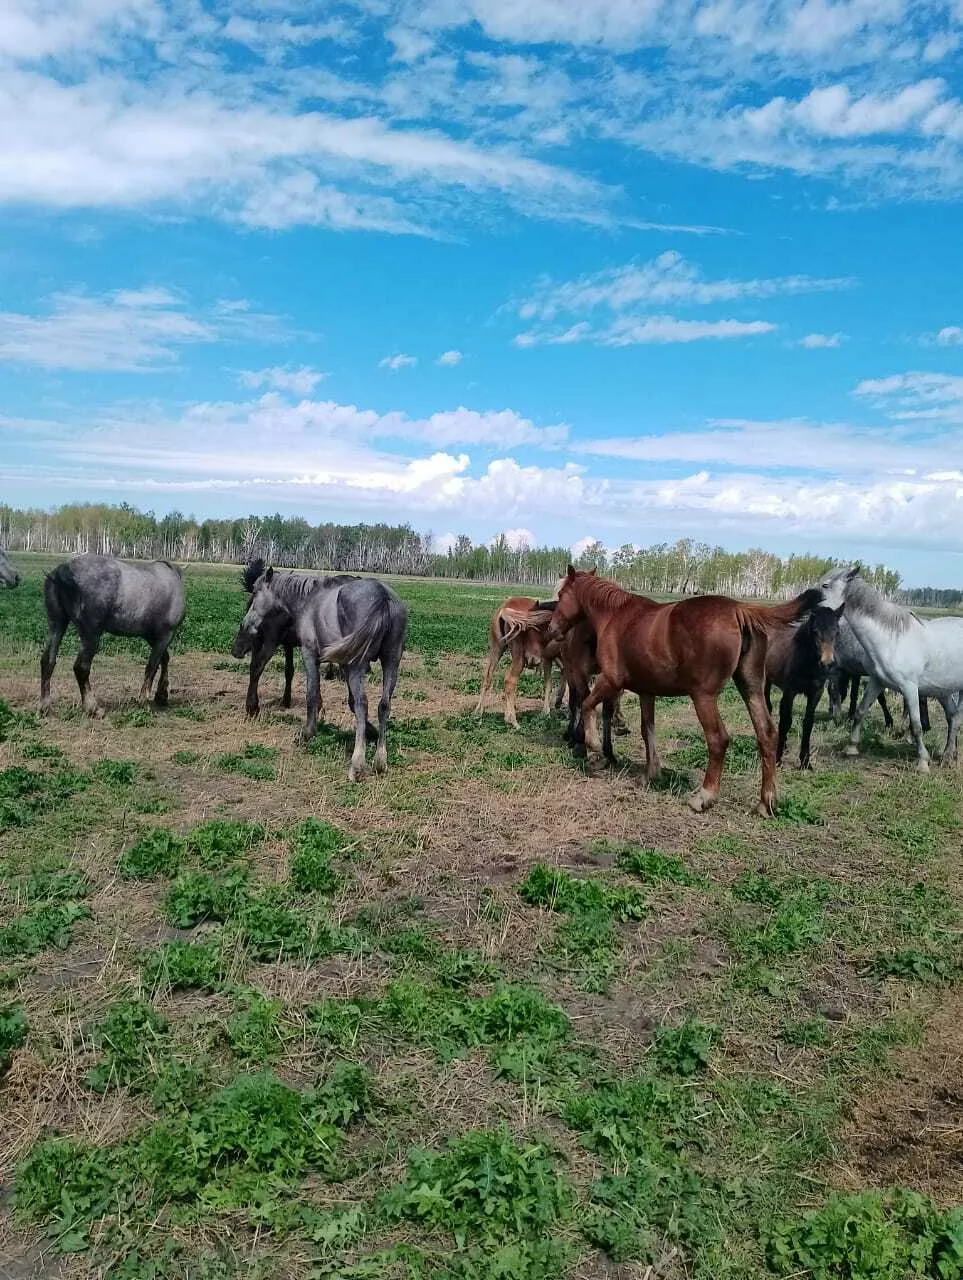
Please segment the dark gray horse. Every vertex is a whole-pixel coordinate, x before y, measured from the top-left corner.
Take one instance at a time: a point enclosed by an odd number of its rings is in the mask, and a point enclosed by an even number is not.
[[[0,548],[0,588],[13,588],[18,586],[20,582],[20,576],[8,559],[4,551]]]
[[[366,677],[372,663],[379,660],[382,667],[382,694],[380,699],[374,769],[379,773],[387,771],[386,727],[405,642],[407,623],[407,609],[391,589],[374,579],[354,579],[326,584],[323,578],[305,598],[304,606],[294,620],[295,633],[302,652],[306,682],[306,721],[302,737],[306,743],[316,734],[321,707],[320,664],[333,662],[343,669],[348,686],[349,704],[356,720],[355,744],[348,772],[349,781],[359,781],[364,769],[367,720]],[[251,600],[232,647],[232,654],[240,658],[253,646],[264,621],[277,612],[279,605],[273,569],[269,567],[253,586]]]
[[[47,643],[41,658],[41,713],[49,710],[51,702],[50,685],[64,633],[72,622],[79,634],[80,648],[74,667],[84,709],[90,715],[103,714],[88,684],[91,664],[104,633],[145,639],[151,647],[140,695],[146,701],[159,668],[161,673],[154,700],[157,706],[166,706],[168,698],[169,643],[184,617],[185,593],[180,568],[166,561],[135,563],[95,554],[81,554],[58,566],[45,580],[44,594],[49,626]]]
[[[234,651],[236,656],[243,657],[250,650],[251,660],[249,684],[246,700],[246,713],[252,717],[257,716],[260,708],[258,693],[259,680],[265,668],[279,647],[283,646],[285,655],[285,679],[281,705],[285,708],[291,707],[294,666],[294,649],[299,646],[294,621],[308,598],[319,585],[337,584],[353,580],[349,575],[322,576],[302,573],[274,574],[273,587],[279,606],[264,619],[257,633],[246,640],[239,632]],[[242,572],[242,585],[247,593],[253,593],[256,584],[265,572],[265,561],[259,558],[250,562]],[[325,674],[328,680],[336,677],[336,669],[330,664]],[[242,642],[243,652],[238,652],[238,641]]]

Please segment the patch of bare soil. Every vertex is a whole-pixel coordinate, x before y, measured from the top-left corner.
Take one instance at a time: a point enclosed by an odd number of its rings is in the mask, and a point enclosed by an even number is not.
[[[872,1185],[899,1185],[922,1191],[944,1205],[958,1205],[963,1197],[963,992],[957,990],[950,994],[928,1024],[923,1046],[898,1053],[895,1072],[874,1092],[860,1100],[840,1136],[846,1155],[837,1172],[837,1180],[849,1191]]]

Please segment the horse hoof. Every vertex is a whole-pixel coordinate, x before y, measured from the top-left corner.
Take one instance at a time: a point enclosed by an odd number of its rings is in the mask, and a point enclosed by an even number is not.
[[[859,756],[859,747],[849,743],[843,750],[843,756],[849,758],[855,758]]]
[[[160,693],[154,697],[154,704],[156,708],[163,709],[167,708],[169,700],[166,693],[162,695]]]
[[[926,760],[919,760],[916,765],[916,769],[919,773],[928,774],[930,771],[929,762]]]
[[[713,796],[704,789],[700,787],[687,797],[687,806],[695,813],[702,813],[707,811],[714,805],[717,797]]]
[[[373,762],[373,768],[375,773],[382,775],[387,773],[388,769],[387,754],[380,754],[376,752]]]
[[[766,818],[770,818],[774,816],[775,810],[775,805],[760,800],[756,807],[756,815]]]
[[[810,760],[806,759],[805,761],[801,760],[799,764],[799,772],[813,772],[813,767]]]
[[[48,717],[52,711],[52,703],[48,701],[46,702],[41,702],[37,713],[42,717]]]
[[[365,774],[363,768],[356,769],[353,766],[348,769],[347,776],[348,781],[353,784],[359,783]]]
[[[661,780],[662,774],[661,768],[658,768],[650,772],[647,772],[645,776],[648,785],[652,785],[656,784]]]

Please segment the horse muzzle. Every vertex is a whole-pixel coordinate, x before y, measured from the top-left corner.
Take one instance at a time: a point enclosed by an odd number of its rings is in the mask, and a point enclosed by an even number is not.
[[[239,633],[232,644],[231,651],[232,656],[237,659],[242,659],[247,656],[253,646],[252,640],[242,633]]]
[[[831,668],[835,663],[834,646],[823,644],[820,650],[820,660],[821,666],[825,669]]]

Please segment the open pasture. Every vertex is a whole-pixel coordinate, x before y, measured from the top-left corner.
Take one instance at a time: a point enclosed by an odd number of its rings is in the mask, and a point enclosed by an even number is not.
[[[108,639],[91,677],[107,717],[88,721],[79,708],[69,636],[55,677],[53,715],[36,717],[43,620],[41,559],[15,556],[24,582],[0,596],[0,1277],[409,1277],[427,1280],[678,1279],[745,1280],[770,1276],[896,1280],[963,1276],[963,1081],[961,771],[914,773],[911,749],[872,722],[860,761],[840,757],[846,733],[818,716],[811,774],[781,769],[778,817],[755,817],[759,767],[745,709],[732,689],[721,704],[732,739],[719,807],[697,817],[681,801],[706,753],[689,701],[659,701],[656,724],[667,775],[656,790],[643,786],[637,699],[623,699],[632,734],[616,743],[623,769],[591,777],[560,743],[561,722],[536,715],[539,681],[524,677],[520,732],[472,716],[490,613],[509,588],[393,580],[410,609],[409,642],[388,735],[390,772],[352,787],[343,777],[351,722],[340,683],[323,686],[327,722],[308,750],[294,744],[304,714],[301,676],[290,713],[279,711],[280,660],[264,673],[260,719],[243,718],[247,666],[227,656],[245,601],[233,571],[189,569],[187,619],[173,649],[167,710],[136,704],[145,647]],[[931,748],[940,744],[944,720],[934,708]]]

